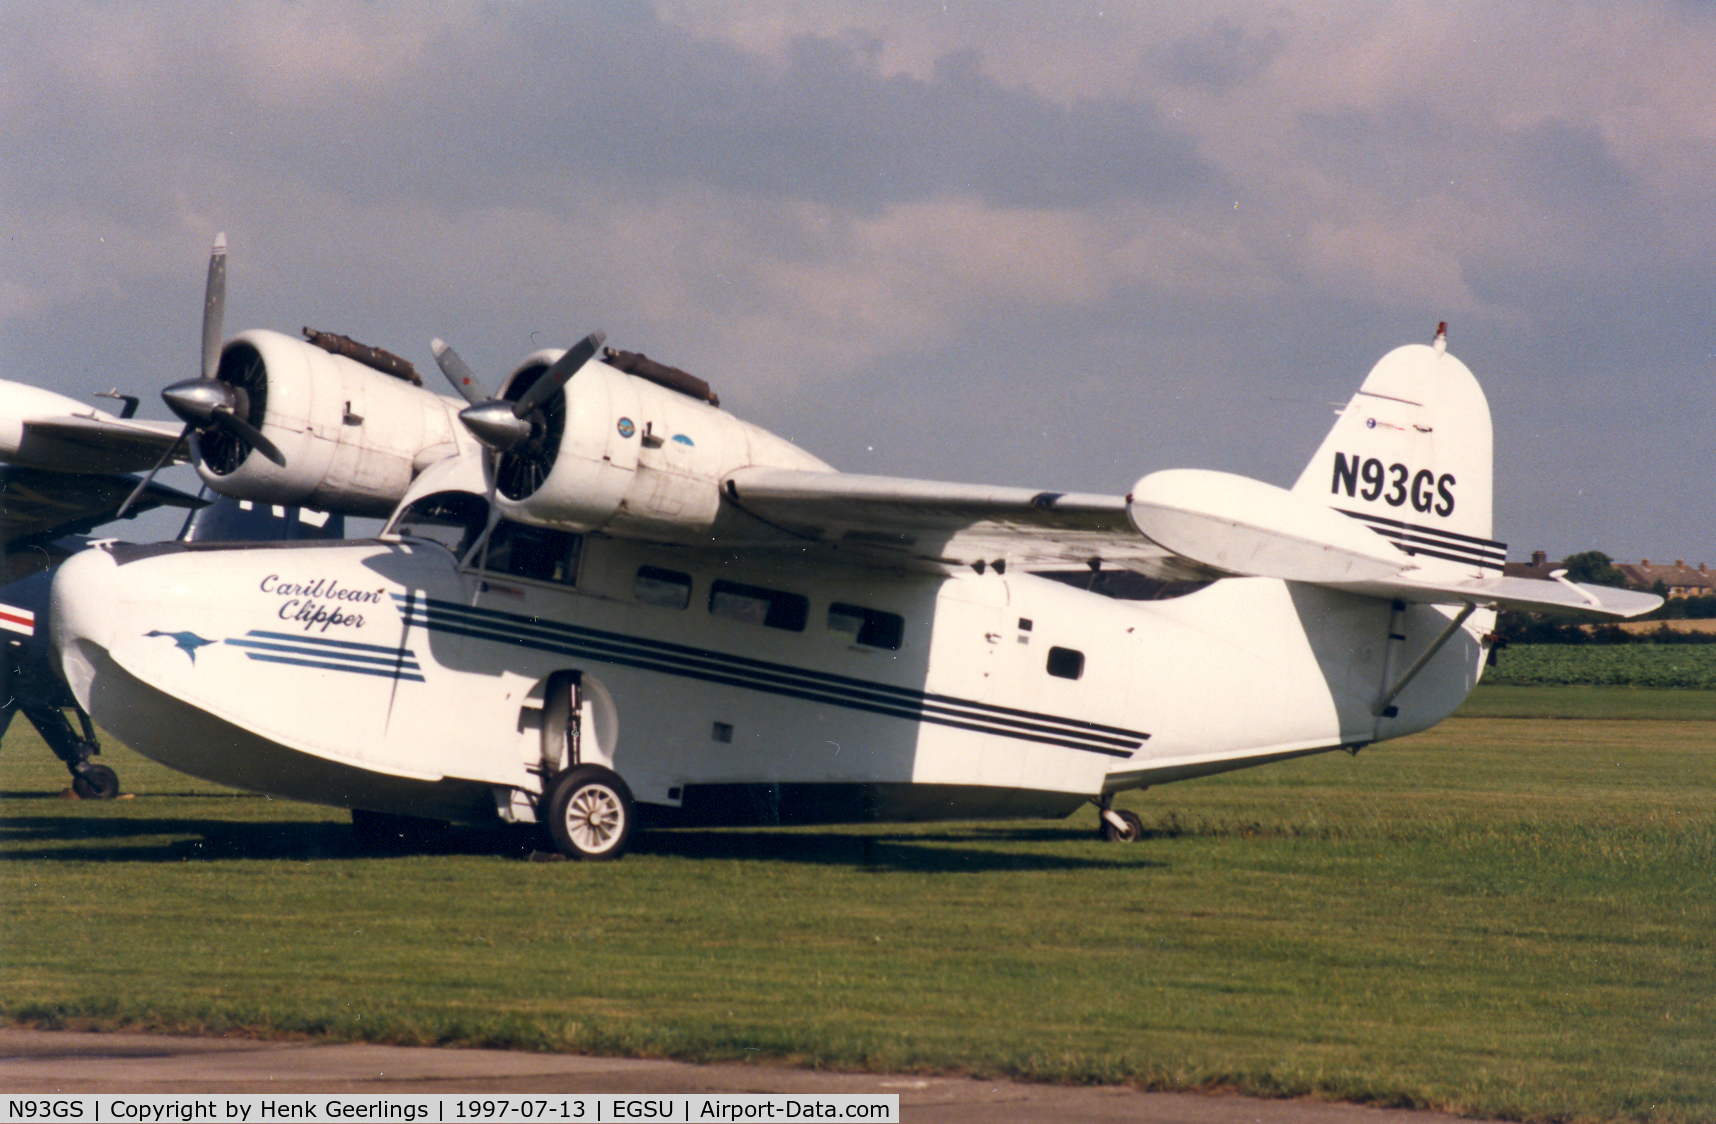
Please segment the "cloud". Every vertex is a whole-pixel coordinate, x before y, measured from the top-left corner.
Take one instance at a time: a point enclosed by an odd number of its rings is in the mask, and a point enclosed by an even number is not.
[[[346,330],[427,361],[422,341],[441,333],[487,370],[597,325],[768,409],[814,412],[832,398],[936,402],[926,427],[977,394],[985,432],[1026,428],[1075,399],[1108,441],[1131,441],[1132,419],[1171,419],[1150,447],[1241,468],[1270,457],[1235,419],[1275,388],[1308,406],[1301,432],[1277,432],[1270,448],[1315,444],[1325,401],[1343,398],[1378,354],[1449,316],[1464,357],[1497,365],[1495,401],[1562,434],[1601,419],[1621,446],[1657,447],[1648,403],[1701,394],[1688,383],[1711,366],[1706,320],[1716,238],[1716,12],[1674,3],[1544,9],[1496,4],[971,6],[865,3],[364,4],[5,4],[0,13],[0,198],[0,343],[9,372],[109,383],[108,355],[176,374],[193,338],[202,259],[216,229],[233,236],[233,323]],[[1042,439],[991,470],[1014,481],[1089,462],[1088,443]],[[1078,394],[1003,395],[1011,366],[1045,353],[1066,364]],[[1545,437],[1543,471],[1574,479],[1584,468]],[[963,445],[924,430],[913,446],[929,458]],[[1174,431],[1209,421],[1217,436],[1189,446]],[[1670,460],[1663,473],[1691,480],[1700,466]],[[1604,519],[1621,528],[1628,505],[1620,492]],[[1716,505],[1688,493],[1686,510],[1703,519]]]

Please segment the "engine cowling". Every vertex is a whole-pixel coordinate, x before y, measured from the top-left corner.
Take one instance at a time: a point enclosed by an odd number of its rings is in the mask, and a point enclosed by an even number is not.
[[[721,505],[720,481],[739,468],[755,465],[829,472],[829,466],[783,439],[721,411],[714,405],[595,360],[587,364],[544,404],[533,422],[533,437],[525,447],[500,455],[497,462],[497,499],[507,519],[579,532],[602,531],[621,536],[694,541],[714,525]],[[563,352],[546,350],[530,357],[508,380],[502,396],[516,402]]]
[[[247,420],[278,446],[287,463],[278,467],[233,433],[218,430],[202,437],[198,473],[213,490],[235,498],[280,505],[299,505],[357,515],[386,516],[404,495],[417,471],[460,447],[462,435],[454,401],[273,330],[253,330],[231,338],[223,348],[217,377],[242,392],[240,404]]]

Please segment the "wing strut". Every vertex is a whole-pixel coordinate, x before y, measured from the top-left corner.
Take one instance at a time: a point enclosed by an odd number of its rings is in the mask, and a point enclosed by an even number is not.
[[[1475,602],[1466,602],[1463,608],[1434,641],[1413,663],[1391,689],[1385,693],[1372,709],[1378,717],[1391,717],[1392,703],[1440,651],[1464,624],[1477,608]]]

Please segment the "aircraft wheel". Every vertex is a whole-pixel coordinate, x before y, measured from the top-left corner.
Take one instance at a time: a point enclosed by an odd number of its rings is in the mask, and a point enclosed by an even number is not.
[[[1141,818],[1138,814],[1129,810],[1120,810],[1115,813],[1124,823],[1124,828],[1117,827],[1104,817],[1101,823],[1102,838],[1108,842],[1132,843],[1141,840],[1144,830]]]
[[[72,783],[73,790],[80,798],[88,800],[112,799],[118,796],[120,789],[120,782],[115,771],[103,765],[97,764],[86,764],[74,777]]]
[[[549,831],[557,850],[569,858],[591,861],[610,861],[620,859],[628,848],[635,825],[635,805],[628,787],[619,775],[601,766],[581,765],[561,773],[554,782],[547,801]]]

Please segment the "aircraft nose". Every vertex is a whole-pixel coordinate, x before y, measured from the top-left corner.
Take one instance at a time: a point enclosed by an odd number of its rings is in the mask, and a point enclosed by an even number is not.
[[[89,688],[94,672],[91,647],[104,650],[109,647],[111,627],[118,613],[118,567],[112,556],[104,548],[82,550],[62,563],[55,576],[50,593],[50,633],[61,673],[79,703],[87,708]]]

